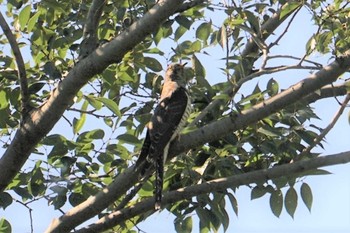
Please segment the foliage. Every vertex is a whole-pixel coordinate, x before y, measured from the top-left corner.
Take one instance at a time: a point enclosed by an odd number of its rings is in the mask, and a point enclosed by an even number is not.
[[[209,4],[200,4],[173,15],[142,42],[130,50],[119,63],[113,64],[97,75],[79,92],[53,131],[39,142],[26,164],[0,196],[0,206],[4,209],[13,204],[13,197],[24,203],[46,199],[53,209],[60,210],[64,205],[76,206],[96,194],[111,183],[117,174],[121,174],[134,162],[141,147],[144,130],[150,117],[161,87],[164,64],[172,62],[190,62],[192,66],[185,71],[190,83],[189,89],[193,100],[193,110],[186,133],[227,116],[236,115],[283,92],[277,76],[267,76],[269,81],[258,83],[249,81],[264,77],[263,69],[268,74],[275,72],[276,67],[260,65],[273,59],[272,49],[276,47],[284,32],[272,37],[268,43],[266,39],[270,34],[262,28],[278,10],[280,19],[293,23],[294,14],[298,15],[300,9],[306,10],[318,27],[305,46],[305,56],[315,53],[341,55],[350,47],[349,4],[344,1],[336,1],[328,5],[323,1],[293,1],[289,4],[282,1],[232,1],[228,6],[214,1]],[[300,99],[292,104],[250,125],[192,149],[186,154],[182,154],[167,164],[165,192],[223,177],[247,173],[319,156],[309,151],[316,146],[322,147],[322,140],[317,139],[323,129],[315,124],[315,119],[319,119],[310,103],[305,99]],[[11,0],[1,6],[7,17],[24,57],[31,104],[32,108],[38,108],[50,98],[55,88],[78,63],[82,47],[84,25],[91,1],[25,1]],[[174,223],[177,232],[190,232],[192,228],[192,215],[196,214],[200,220],[201,232],[217,232],[220,227],[227,231],[229,223],[227,208],[232,208],[238,215],[238,205],[234,195],[236,186],[229,189],[204,194],[166,206],[167,210],[176,216]],[[16,63],[10,51],[9,42],[4,35],[0,35],[1,52],[0,103],[0,134],[4,149],[8,147],[21,123],[21,91],[16,72]],[[313,200],[311,188],[303,180],[299,191],[295,184],[301,182],[300,173],[252,185],[251,200],[269,194],[271,210],[275,216],[279,217],[284,206],[288,214],[293,218],[298,202],[298,194],[310,211]],[[114,39],[142,17],[157,2],[153,0],[106,1],[97,30],[100,47]],[[213,67],[205,67],[203,60],[208,58],[212,47],[221,47],[223,64],[221,68],[224,79],[210,79],[206,76]],[[143,201],[152,196],[154,178],[150,177],[127,206]],[[146,212],[125,223],[114,227],[117,232],[125,232],[150,215]],[[319,70],[321,64],[300,58],[300,69]],[[115,210],[127,194],[109,205],[100,217]],[[258,47],[247,55],[242,51],[252,41],[251,37]],[[10,233],[10,223],[2,218],[0,228]],[[220,103],[199,119],[200,114],[213,102]],[[243,83],[251,83],[253,88],[241,89]],[[287,70],[289,63],[281,63]],[[234,91],[227,94],[227,88]]]

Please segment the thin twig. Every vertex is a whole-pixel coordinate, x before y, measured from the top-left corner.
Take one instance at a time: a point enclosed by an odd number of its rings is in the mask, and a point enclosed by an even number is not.
[[[32,213],[33,209],[27,205],[29,204],[27,203],[23,203],[23,202],[16,199],[14,199],[16,202],[22,205],[28,209],[29,213],[30,220],[31,232],[32,233],[34,232],[33,223],[33,218]]]
[[[348,94],[345,99],[341,105],[341,106],[334,116],[332,120],[328,126],[324,129],[322,131],[319,136],[315,138],[312,144],[305,148],[304,149],[298,157],[298,161],[299,160],[303,158],[309,154],[311,150],[321,142],[335,125],[344,111],[344,110],[347,106],[347,105],[350,100],[350,94]]]
[[[73,108],[69,108],[66,110],[71,111],[79,112],[79,113],[91,115],[97,118],[112,118],[117,116],[114,114],[109,116],[105,115],[97,114],[94,112],[98,110],[95,109],[91,110],[84,110]]]
[[[243,84],[246,82],[263,75],[284,71],[292,69],[306,69],[311,70],[309,69],[316,70],[320,70],[320,68],[319,67],[311,66],[302,66],[298,64],[297,65],[283,66],[273,67],[269,67],[262,70],[260,70],[240,79],[233,87],[230,94],[235,95]],[[198,117],[189,124],[189,127],[194,125],[203,117]],[[211,109],[205,108],[199,116],[204,115]]]
[[[290,55],[270,55],[272,56],[268,56],[268,60],[272,59],[281,58],[291,59],[301,61],[315,65],[317,67],[321,68],[324,66],[320,63],[316,62],[306,59],[303,56],[302,58]],[[301,63],[297,64],[300,65],[301,65]]]
[[[18,76],[20,87],[21,93],[22,113],[22,121],[25,119],[28,113],[31,109],[30,104],[30,94],[29,96],[27,77],[24,61],[17,42],[16,39],[3,16],[1,12],[0,13],[0,25],[2,29],[8,40],[13,52],[17,66],[18,70]]]
[[[290,29],[291,24],[294,20],[296,16],[302,7],[302,5],[300,5],[296,11],[295,11],[287,25],[285,29],[277,39],[269,45],[269,48],[271,48],[276,45],[278,45],[279,42],[288,31],[289,27]]]
[[[289,15],[286,15],[282,18],[280,18],[280,14],[283,9],[287,4],[283,6],[282,5],[281,9],[277,12],[270,18],[261,26],[261,32],[263,32],[262,39],[263,41],[270,36],[276,29]],[[250,54],[257,51],[259,47],[258,46],[253,39],[250,39],[246,45],[241,55],[242,59],[248,62],[248,64],[252,64],[259,58],[257,57],[250,60],[246,57]],[[225,103],[220,99],[215,99],[204,109],[202,111],[191,123],[190,126],[194,126],[206,116],[213,109],[218,106]],[[225,94],[232,98],[235,94],[240,88],[240,86],[236,85],[230,80],[228,83],[230,87],[228,87],[220,93]],[[237,72],[231,77],[235,77],[238,81],[245,76],[241,74]],[[249,73],[251,68],[247,66],[244,66],[246,73]],[[238,65],[242,66],[242,62]],[[256,37],[258,38],[261,36],[259,35]]]

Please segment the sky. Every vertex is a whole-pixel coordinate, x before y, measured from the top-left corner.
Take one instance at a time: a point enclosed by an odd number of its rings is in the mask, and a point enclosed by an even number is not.
[[[350,233],[350,164],[323,168],[333,174],[322,176],[308,176],[303,180],[311,187],[313,195],[311,214],[301,199],[299,190],[301,183],[296,184],[295,188],[299,196],[297,209],[293,220],[283,208],[280,218],[275,217],[270,208],[268,194],[259,199],[251,200],[251,189],[247,187],[240,187],[236,192],[235,196],[238,202],[238,218],[234,213],[228,201],[226,205],[230,218],[230,225],[227,232],[248,233],[316,233]],[[288,55],[303,56],[305,52],[305,44],[315,30],[315,26],[311,24],[311,17],[304,8],[291,26],[286,36],[280,41],[279,46],[271,51],[273,55],[281,54]],[[319,150],[323,155],[327,155],[349,150],[350,126],[348,120],[348,108],[337,122],[337,124],[327,136],[324,145],[325,150]],[[164,211],[154,215],[138,226],[142,231],[155,233],[166,232],[176,232],[173,223],[174,217],[169,213]],[[334,99],[320,101],[312,106],[322,119],[316,124],[326,127],[340,106]],[[207,70],[207,79],[212,83],[218,82],[217,78],[219,73],[220,59],[223,53],[219,51],[211,52],[212,57],[204,56],[199,56]],[[308,71],[289,71],[272,75],[282,88],[287,88],[299,80],[308,76]],[[251,92],[257,83],[264,88],[270,76],[244,86],[242,91]],[[331,61],[326,57],[314,53],[310,58],[320,62],[325,65]],[[198,221],[193,220],[193,232],[199,232]],[[278,31],[286,27],[282,26]],[[284,188],[284,194],[288,188]],[[218,17],[217,13],[214,17]]]
[[[322,176],[310,176],[303,180],[311,187],[314,199],[311,214],[299,197],[297,209],[293,220],[284,209],[280,218],[276,218],[271,211],[269,205],[269,195],[250,201],[250,187],[241,187],[237,190],[235,195],[238,202],[239,214],[237,218],[227,201],[227,209],[230,216],[230,225],[227,232],[250,233],[278,233],[290,233],[294,232],[307,233],[341,233],[350,232],[350,164],[324,168],[333,174]],[[307,11],[303,10],[301,16],[297,17],[285,38],[280,41],[280,47],[272,51],[273,54],[286,54],[302,56],[305,52],[303,46],[311,35],[315,28],[311,24]],[[324,155],[336,153],[349,150],[350,127],[346,110],[333,130],[328,135],[324,144],[325,150],[317,150]],[[0,209],[0,218],[4,217],[10,221],[15,233],[29,232],[30,227],[28,209],[16,202],[4,211]],[[153,215],[144,222],[138,225],[141,230],[148,233],[175,232],[173,222],[174,216],[166,211],[162,211]],[[218,69],[222,66],[221,56],[225,53],[218,47],[209,49],[212,56],[198,55],[207,69],[207,78],[210,83],[222,82],[226,77],[217,74],[222,72]],[[58,211],[52,211],[52,207],[47,207],[47,202],[35,202],[31,205],[35,227],[35,232],[43,232],[47,227],[52,219],[61,215]],[[316,123],[325,127],[330,121],[339,107],[334,98],[313,105],[316,111],[322,119]],[[307,72],[300,72],[293,71],[276,74],[273,76],[283,88],[287,88],[298,80],[307,77]],[[317,54],[311,57],[325,65],[329,62],[328,58]],[[242,91],[251,92],[257,82],[244,86]],[[193,232],[199,232],[198,219],[194,216]],[[257,81],[263,88],[270,77]],[[60,132],[62,125],[58,124],[51,133]],[[299,195],[300,182],[295,187]]]

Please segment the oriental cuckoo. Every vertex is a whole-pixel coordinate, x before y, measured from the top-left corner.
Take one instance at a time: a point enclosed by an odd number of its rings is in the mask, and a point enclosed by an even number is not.
[[[146,168],[150,163],[150,162],[154,164],[156,172],[155,193],[155,209],[157,210],[161,208],[161,203],[163,183],[164,164],[167,158],[170,143],[174,140],[186,122],[191,109],[191,101],[188,93],[186,89],[186,81],[184,75],[184,64],[170,64],[166,71],[160,101],[155,109],[150,121],[147,126],[147,130],[146,137],[143,144],[139,158],[136,163],[136,170],[146,159]]]

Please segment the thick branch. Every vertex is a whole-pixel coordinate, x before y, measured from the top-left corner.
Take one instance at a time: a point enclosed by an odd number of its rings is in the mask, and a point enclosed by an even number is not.
[[[343,96],[347,94],[348,92],[348,88],[347,88],[350,84],[350,82],[349,81],[339,85],[327,85],[319,90],[316,94],[316,92],[310,94],[306,97],[304,99],[306,103],[313,103],[321,99],[329,98],[332,97]]]
[[[86,21],[83,32],[83,40],[81,44],[80,49],[79,59],[81,59],[87,57],[90,53],[94,51],[98,45],[98,40],[97,31],[101,15],[102,15],[104,5],[105,5],[106,1],[104,0],[94,0],[91,5],[91,6],[87,15]]]
[[[251,68],[253,64],[258,58],[258,57],[253,58],[248,55],[255,54],[258,52],[258,47],[256,43],[253,39],[249,39],[244,49],[241,54],[242,58],[241,62],[236,66],[242,67],[243,70],[239,72],[236,71],[233,76],[235,80],[228,81],[229,86],[221,92],[224,94],[233,97],[240,88],[243,83],[248,80],[242,78],[251,73]],[[261,37],[261,40],[266,40],[289,16],[293,11],[286,15],[281,19],[280,14],[289,4],[288,2],[280,9],[274,14],[261,26],[261,30],[262,34],[258,34],[257,37]],[[226,104],[226,101],[218,98],[212,101],[191,123],[192,126],[199,122],[202,119],[211,111],[219,106]],[[236,80],[240,81],[236,84]]]
[[[35,111],[32,111],[30,115],[17,131],[12,142],[0,160],[0,191],[4,190],[26,161],[31,152],[44,136],[48,133],[61,117],[66,108],[70,106],[76,93],[95,75],[100,73],[110,64],[120,61],[127,52],[143,40],[146,36],[150,34],[182,4],[183,0],[163,0],[150,9],[148,13],[141,19],[133,24],[116,38],[110,42],[105,44],[97,49],[87,57],[79,62],[59,84],[45,104]]]
[[[220,120],[211,123],[195,131],[185,135],[181,135],[179,141],[173,143],[169,151],[173,152],[169,156],[169,159],[182,152],[211,141],[221,138],[231,132],[244,128],[253,123],[266,117],[299,100],[320,89],[324,86],[337,80],[340,75],[350,69],[350,52],[348,51],[345,56],[333,62],[316,73],[311,75],[307,78],[276,95],[267,100],[260,103],[247,110],[241,112],[241,114],[234,116],[227,116]]]
[[[60,84],[48,102],[38,111],[33,115],[33,119],[40,119],[39,123],[35,121],[27,126],[31,132],[36,129],[40,129],[45,131],[40,136],[41,139],[60,117],[71,101],[79,89],[94,75],[103,71],[109,64],[120,61],[126,53],[153,31],[181,5],[183,1],[179,0],[163,0],[150,9],[148,13],[141,19],[133,24],[124,32],[112,41],[100,47],[86,58],[80,61],[78,64]],[[115,180],[118,185],[111,185],[102,191],[96,196],[90,198],[85,202],[76,207],[58,219],[53,221],[49,228],[46,232],[66,232],[71,230],[83,222],[99,213],[104,209],[108,207],[112,200],[116,200],[119,194],[123,194],[136,182],[138,177],[132,169],[128,169],[124,173],[119,175]]]
[[[0,25],[2,29],[8,40],[13,52],[17,66],[18,71],[18,76],[21,92],[22,115],[22,119],[23,121],[30,109],[29,98],[28,86],[27,79],[26,71],[24,61],[18,45],[16,39],[3,16],[0,11]]]
[[[172,151],[171,156],[172,157],[183,152],[224,136],[229,133],[239,129],[243,129],[248,125],[260,120],[290,104],[300,100],[303,96],[307,96],[325,85],[334,81],[343,73],[350,68],[350,55],[348,54],[340,64],[336,61],[315,74],[281,93],[262,103],[258,104],[250,109],[241,113],[243,114],[233,117],[227,117],[203,127],[193,132],[181,136],[179,141],[174,142],[169,150]],[[136,183],[140,172],[134,169],[134,165],[115,178],[114,182],[94,197],[90,198],[61,217],[55,224],[68,224],[67,222],[77,221],[73,218],[80,217],[92,216],[100,211],[114,200],[116,200],[126,193],[126,191]],[[327,90],[327,94],[331,91]],[[66,229],[61,227],[60,229]]]
[[[272,168],[250,172],[244,174],[231,176],[226,178],[220,178],[203,183],[179,189],[178,190],[165,193],[162,201],[164,205],[173,203],[203,194],[225,190],[229,188],[256,183],[259,183],[285,176],[289,177],[298,176],[302,176],[315,169],[326,166],[349,163],[350,161],[350,151],[342,153],[319,157],[308,160],[299,161],[294,163],[277,166]],[[148,198],[141,202],[110,214],[102,218],[95,223],[75,232],[93,233],[91,232],[101,232],[126,221],[142,213],[149,211],[153,211],[154,207],[154,198]]]

